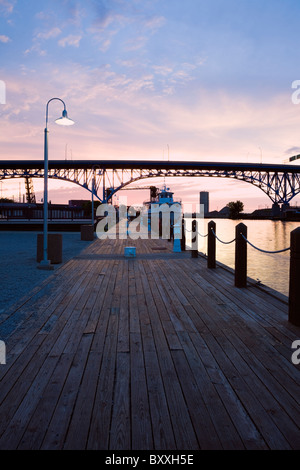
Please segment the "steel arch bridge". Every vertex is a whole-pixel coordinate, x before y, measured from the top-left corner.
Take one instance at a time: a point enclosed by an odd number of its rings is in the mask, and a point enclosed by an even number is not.
[[[171,162],[161,161],[91,160],[53,160],[48,162],[48,177],[74,183],[93,193],[100,202],[108,202],[116,192],[139,180],[158,177],[218,177],[235,179],[249,183],[259,188],[269,197],[273,204],[288,205],[294,196],[300,193],[300,166],[290,165],[261,164],[200,162],[192,161],[188,162],[182,161]],[[44,160],[32,160],[28,161],[22,160],[0,160],[0,180],[11,178],[44,178]]]

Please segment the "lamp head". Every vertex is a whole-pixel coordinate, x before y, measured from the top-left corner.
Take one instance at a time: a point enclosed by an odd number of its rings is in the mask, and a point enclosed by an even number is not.
[[[62,113],[62,117],[59,118],[55,120],[56,124],[65,126],[69,126],[74,124],[74,121],[72,120],[68,117],[66,109],[64,109]]]

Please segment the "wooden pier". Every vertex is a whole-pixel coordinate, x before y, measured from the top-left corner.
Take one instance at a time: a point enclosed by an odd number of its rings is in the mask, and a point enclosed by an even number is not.
[[[161,240],[96,240],[84,252],[64,265],[11,309],[0,320],[0,339],[6,342],[7,364],[0,366],[0,450],[17,449],[169,450],[228,449],[300,449],[300,366],[292,363],[292,342],[300,338],[300,329],[288,323],[288,305],[254,286],[235,288],[232,274],[218,265],[214,270],[208,269],[204,257],[192,258],[190,252],[172,253],[172,242]],[[136,246],[136,258],[124,259],[124,248],[128,245]]]

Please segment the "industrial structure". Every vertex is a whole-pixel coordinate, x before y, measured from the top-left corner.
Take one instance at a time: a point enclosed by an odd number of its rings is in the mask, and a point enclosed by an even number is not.
[[[208,215],[209,211],[209,192],[205,191],[201,191],[200,194],[200,207],[201,205],[203,206],[204,216]]]

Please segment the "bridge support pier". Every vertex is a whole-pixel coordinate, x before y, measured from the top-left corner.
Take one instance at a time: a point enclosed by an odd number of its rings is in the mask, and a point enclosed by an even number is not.
[[[272,206],[272,210],[271,215],[273,217],[279,217],[281,212],[280,207],[278,203],[274,203]]]
[[[283,213],[285,213],[290,206],[290,204],[288,203],[284,203],[286,204],[282,204],[281,211]]]

